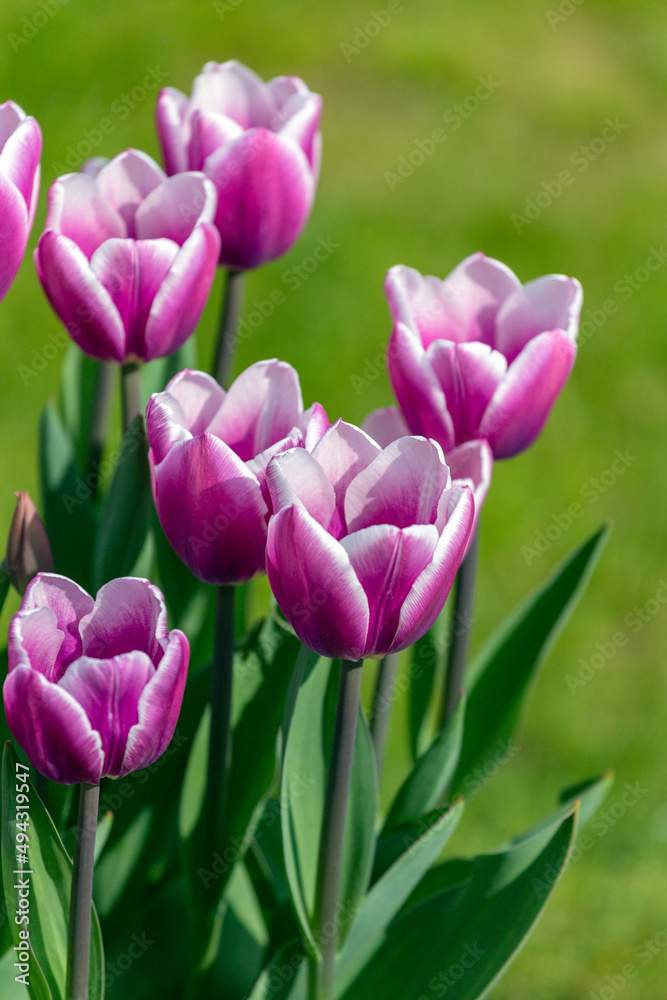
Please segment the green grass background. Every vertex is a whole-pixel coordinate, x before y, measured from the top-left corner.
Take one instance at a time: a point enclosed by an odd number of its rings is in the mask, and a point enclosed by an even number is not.
[[[604,832],[593,833],[595,845],[567,873],[528,947],[492,995],[500,1000],[570,1000],[595,996],[631,962],[640,973],[622,989],[623,1000],[659,1000],[667,977],[667,946],[643,963],[634,950],[667,928],[667,784],[666,779],[667,671],[664,665],[666,605],[634,634],[624,617],[653,598],[666,578],[667,262],[628,295],[620,287],[667,238],[667,36],[662,5],[648,0],[510,2],[410,0],[363,49],[342,51],[371,18],[370,3],[249,0],[227,4],[69,0],[24,44],[12,40],[42,7],[10,0],[2,5],[0,99],[13,98],[38,118],[44,133],[43,190],[30,248],[44,225],[46,190],[68,149],[107,116],[115,127],[94,152],[110,156],[132,144],[157,156],[152,92],[123,118],[111,108],[154,67],[165,73],[164,83],[186,90],[205,60],[238,58],[266,77],[295,72],[324,97],[324,159],[316,205],[306,231],[287,257],[249,276],[246,307],[282,288],[286,300],[242,345],[236,367],[276,355],[299,368],[306,404],[318,398],[331,414],[360,422],[369,410],[393,401],[381,358],[390,329],[381,283],[388,266],[401,262],[441,276],[472,251],[481,250],[508,263],[524,281],[554,270],[577,276],[585,289],[584,314],[611,299],[618,309],[582,341],[574,373],[538,443],[524,455],[497,466],[484,515],[476,642],[567,552],[608,517],[615,523],[611,542],[582,605],[548,660],[518,739],[521,749],[473,801],[459,851],[490,847],[548,812],[560,788],[613,766],[618,778],[606,807],[619,803],[625,782],[641,784],[641,799]],[[9,525],[15,488],[37,492],[35,438],[40,407],[57,389],[61,355],[26,380],[20,375],[60,328],[40,290],[29,254],[0,312],[0,533]],[[392,192],[385,176],[438,126],[449,137]],[[621,629],[629,640],[586,685],[571,693],[565,680]],[[565,168],[576,178],[534,221],[518,230],[511,219]],[[443,113],[475,92],[479,77],[491,75],[500,85],[455,131],[443,121]],[[538,557],[526,557],[525,548],[573,503],[581,503],[582,514]],[[600,135],[608,116],[628,127],[581,173],[570,158]],[[319,237],[338,247],[296,290],[284,273],[310,255]],[[397,783],[405,758],[399,703],[387,785]],[[634,462],[602,492],[591,483],[610,469],[616,450],[629,451]],[[217,302],[215,294],[200,326],[203,364],[209,359]]]

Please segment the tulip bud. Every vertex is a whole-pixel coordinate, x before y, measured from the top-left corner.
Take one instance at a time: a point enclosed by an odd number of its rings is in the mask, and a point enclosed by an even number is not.
[[[20,594],[24,593],[29,583],[38,572],[52,572],[54,567],[51,548],[44,524],[27,491],[16,492],[17,503],[11,524],[7,542],[6,565],[11,581]]]

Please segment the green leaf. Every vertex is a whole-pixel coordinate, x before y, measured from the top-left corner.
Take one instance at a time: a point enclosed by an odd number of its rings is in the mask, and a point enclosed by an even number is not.
[[[10,587],[10,579],[5,560],[0,563],[0,613],[2,612]]]
[[[163,391],[170,380],[179,372],[186,368],[198,368],[196,337],[190,337],[179,350],[172,354],[144,364],[141,368],[141,380],[142,400],[145,404],[152,394]]]
[[[522,703],[542,664],[573,611],[589,580],[606,542],[610,529],[604,525],[557,569],[549,581],[517,609],[485,645],[473,662],[469,673],[466,721],[460,758],[453,784],[457,794],[465,787],[465,779],[476,767],[497,755],[514,731],[520,714]]]
[[[86,482],[76,458],[75,445],[56,408],[48,403],[42,412],[39,429],[40,445],[40,469],[43,501],[44,521],[52,550],[56,572],[71,577],[87,590],[92,588],[91,558],[95,528],[95,518],[92,502],[92,491]]]
[[[560,801],[564,809],[571,807],[575,802],[579,803],[578,823],[579,829],[586,825],[597,811],[611,789],[615,779],[614,769],[609,769],[600,777],[579,783],[564,790],[560,796]]]
[[[382,942],[386,929],[425,874],[435,862],[457,825],[463,810],[462,800],[450,809],[438,810],[424,818],[419,834],[414,840],[408,839],[403,843],[403,852],[375,884],[363,900],[350,928],[338,960],[336,977],[337,991],[343,992],[359,973]]]
[[[334,728],[340,667],[332,668],[331,661],[320,659],[305,677],[299,691],[289,729],[284,756],[281,795],[281,817],[286,870],[296,913],[305,939],[314,953],[318,953],[313,927],[320,836]],[[367,724],[361,712],[356,736],[352,782],[347,813],[340,892],[340,905],[343,916],[354,911],[368,884],[375,845],[375,822],[378,796],[375,759]]]
[[[389,927],[379,950],[349,987],[338,994],[344,1000],[375,1000],[379,997],[405,997],[436,996],[435,990],[447,988],[447,1000],[479,1000],[488,994],[523,945],[541,913],[568,860],[576,824],[576,808],[556,823],[505,850],[474,858],[469,879],[405,911]]]
[[[453,717],[437,736],[429,749],[420,757],[400,788],[391,806],[385,823],[384,832],[390,831],[393,827],[419,821],[423,815],[439,806],[450,783],[458,762],[463,735],[466,699],[462,698]]]
[[[86,464],[90,459],[90,436],[93,417],[100,392],[106,396],[106,401],[102,400],[108,411],[110,402],[109,398],[115,367],[112,363],[96,361],[84,354],[74,343],[70,343],[65,353],[60,373],[60,388],[59,399],[62,418],[75,446],[77,459],[82,469],[86,468]],[[99,473],[99,468],[93,466],[91,471]],[[93,460],[99,462],[101,456]]]
[[[114,476],[108,493],[102,503],[95,540],[94,561],[95,590],[113,578],[130,575],[145,545],[150,522],[152,506],[148,457],[148,446],[142,417],[138,415],[132,422],[124,437]]]
[[[440,672],[443,642],[443,613],[433,627],[413,645],[410,651],[411,664],[409,669],[410,679],[408,713],[408,724],[410,748],[413,760],[417,759],[424,748],[424,743],[428,743],[429,711],[434,691]]]
[[[13,745],[7,742],[2,765],[2,877],[8,916],[15,946],[19,944],[19,926],[15,922],[15,916],[21,912],[18,882],[22,878],[28,881],[29,925],[31,951],[29,995],[35,1000],[51,997],[55,1000],[64,1000],[67,958],[67,933],[72,872],[72,864],[49,815],[30,783],[22,765],[17,769],[18,760]],[[93,925],[91,939],[90,1000],[101,1000],[104,995],[104,956],[97,914],[93,908]],[[28,831],[28,872],[25,876],[17,875],[17,811],[29,811]],[[22,795],[27,795],[28,803],[23,801]],[[27,793],[23,790],[26,783],[29,787]]]
[[[294,996],[298,990],[300,995],[304,993],[307,964],[304,959],[303,947],[299,940],[291,940],[283,945],[272,958],[259,977],[250,995],[248,1000],[285,1000]]]

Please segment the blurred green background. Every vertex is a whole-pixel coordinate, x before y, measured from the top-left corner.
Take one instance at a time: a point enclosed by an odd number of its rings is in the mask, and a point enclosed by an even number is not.
[[[306,404],[318,398],[331,414],[360,422],[369,410],[393,401],[381,357],[390,329],[381,285],[388,266],[401,262],[441,276],[476,249],[505,261],[524,281],[554,270],[577,276],[585,287],[584,322],[577,365],[543,435],[529,452],[497,467],[484,514],[476,643],[572,548],[608,517],[616,524],[611,542],[582,605],[547,662],[517,742],[522,749],[475,798],[456,846],[461,853],[493,846],[549,811],[560,788],[614,766],[618,777],[588,851],[568,870],[530,944],[493,993],[500,1000],[567,1000],[611,995],[609,976],[627,1000],[663,996],[667,965],[667,790],[664,761],[667,720],[667,671],[663,664],[667,593],[665,429],[667,422],[665,315],[667,304],[667,129],[667,35],[662,4],[637,0],[512,0],[508,3],[419,0],[376,4],[249,0],[213,2],[4,2],[2,11],[0,99],[12,98],[38,118],[44,132],[43,189],[31,249],[44,223],[47,188],[67,156],[107,116],[115,125],[93,151],[108,157],[131,145],[159,155],[152,122],[155,92],[124,102],[151,69],[167,84],[186,90],[205,60],[237,58],[265,77],[296,73],[324,97],[324,158],[318,197],[308,228],[287,257],[249,276],[245,315],[279,288],[286,300],[243,342],[236,367],[276,355],[299,368]],[[57,389],[62,351],[47,361],[57,321],[46,305],[29,254],[0,311],[0,532],[10,523],[15,488],[37,492],[35,439],[40,407]],[[399,183],[398,167],[439,127],[447,137]],[[398,783],[405,758],[399,701],[386,786]],[[219,293],[217,287],[199,332],[202,367],[209,364]],[[312,273],[298,270],[322,239],[332,252]],[[637,802],[629,808],[621,804],[625,782],[637,787]],[[551,527],[545,552],[536,553],[535,538]],[[613,141],[600,140],[608,118],[616,123]],[[558,175],[568,169],[574,181],[558,192]],[[590,680],[571,689],[584,661]],[[619,987],[628,962],[639,974]],[[572,503],[581,511],[568,527],[566,513]],[[627,456],[623,471],[613,464],[617,450]],[[601,643],[602,669],[589,666]],[[641,947],[658,935],[652,952]]]

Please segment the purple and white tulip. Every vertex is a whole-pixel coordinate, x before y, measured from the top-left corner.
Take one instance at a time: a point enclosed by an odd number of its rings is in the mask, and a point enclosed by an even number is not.
[[[339,421],[326,432],[311,453],[298,448],[272,459],[266,474],[274,512],[269,524],[267,548],[267,572],[276,600],[302,642],[321,655],[355,661],[365,657],[384,656],[413,644],[430,628],[441,611],[466,548],[474,517],[474,502],[468,485],[453,484],[440,445],[419,437],[402,437],[383,449],[358,427]]]
[[[68,174],[56,180],[50,190],[46,227],[34,256],[38,274],[51,304],[77,344],[93,358],[118,362],[147,361],[175,352],[192,333],[204,307],[215,275],[219,244],[218,233],[213,223],[216,201],[214,185],[202,174],[192,172],[169,178],[147,154],[129,149],[93,172]]]
[[[27,114],[13,101],[8,101],[0,105],[0,301],[4,298],[16,275],[24,255],[29,234],[33,223],[39,192],[42,137],[40,128],[36,120]]]
[[[466,258],[444,281],[400,265],[389,269],[385,287],[394,326],[388,350],[388,369],[394,392],[411,432],[436,439],[448,454],[454,446],[480,437],[488,441],[495,458],[509,458],[530,446],[538,436],[573,366],[582,300],[581,286],[575,279],[560,275],[547,275],[522,285],[512,271],[502,263],[479,253]]]
[[[152,763],[165,751],[173,735],[180,710],[189,662],[189,645],[186,636],[176,629],[168,633],[166,610],[161,592],[146,579],[119,578],[102,587],[95,600],[69,578],[41,572],[28,586],[19,611],[12,620],[9,632],[9,670],[3,689],[5,710],[10,730],[36,768],[46,777],[61,784],[84,782],[97,784],[103,776],[118,778]]]
[[[477,525],[480,513],[490,487],[493,467],[493,455],[490,447],[484,439],[465,442],[452,448],[445,457],[451,476],[453,484],[467,484],[472,491],[474,502],[474,520],[466,551],[471,544]],[[371,412],[362,423],[362,429],[368,434],[383,448],[399,438],[410,435],[410,431],[399,409],[395,407],[388,407]]]
[[[266,483],[266,468],[273,455],[294,447],[312,448],[330,425],[324,409],[316,403],[304,412],[298,373],[288,364],[274,359],[253,364],[225,392],[212,377],[200,371],[184,370],[171,380],[164,391],[151,396],[146,413],[154,498],[158,516],[170,544],[196,577],[208,583],[222,585],[243,583],[264,569],[267,525],[271,510]]]
[[[235,270],[252,269],[285,253],[301,233],[311,210],[319,172],[321,141],[319,126],[322,100],[297,77],[278,77],[265,83],[256,74],[236,61],[207,63],[194,81],[191,98],[172,88],[164,88],[157,101],[156,120],[168,174],[200,169],[215,183],[218,196],[216,220],[221,239],[220,264]]]

